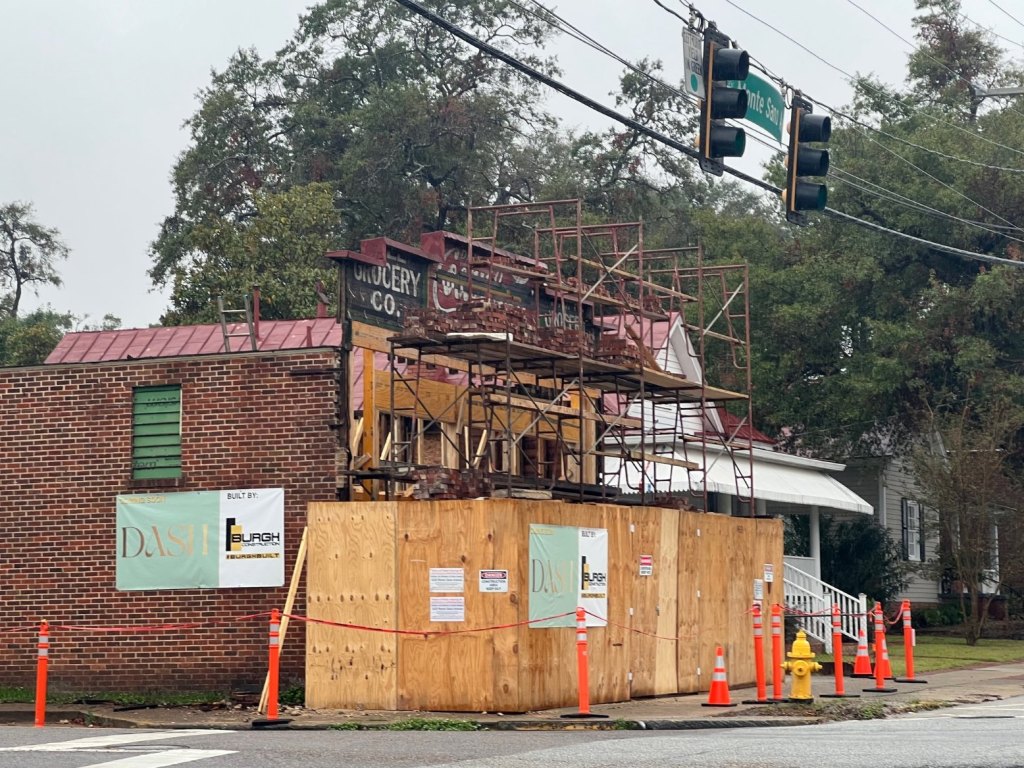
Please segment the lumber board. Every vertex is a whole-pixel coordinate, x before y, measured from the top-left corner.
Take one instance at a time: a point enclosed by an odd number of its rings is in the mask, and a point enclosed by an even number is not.
[[[307,549],[308,527],[304,527],[296,557],[285,603],[279,625],[279,649],[283,650],[288,628],[296,597],[299,583],[305,562]],[[269,682],[269,671],[263,687],[257,712],[261,714],[266,712],[268,704]]]

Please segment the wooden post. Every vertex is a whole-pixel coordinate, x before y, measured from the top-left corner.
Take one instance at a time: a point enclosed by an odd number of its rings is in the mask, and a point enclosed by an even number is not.
[[[339,270],[339,295],[338,318],[341,328],[338,371],[336,386],[337,396],[337,444],[340,455],[337,463],[339,471],[336,482],[337,489],[336,494],[339,501],[352,501],[352,478],[349,474],[352,468],[352,450],[350,436],[350,428],[352,417],[351,394],[352,325],[348,310],[346,264],[341,264]]]

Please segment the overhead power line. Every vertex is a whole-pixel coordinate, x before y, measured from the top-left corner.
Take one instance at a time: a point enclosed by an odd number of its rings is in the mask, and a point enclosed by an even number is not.
[[[993,28],[985,26],[962,13],[961,12],[960,18],[972,24],[976,27],[1004,41],[1012,44],[1024,49],[1024,44],[1003,35],[995,31]]]
[[[854,0],[845,0],[851,5],[859,10],[865,15],[879,25],[910,47],[915,52],[920,53],[933,62],[952,75],[958,80],[966,84],[971,90],[972,98],[974,98],[974,94],[977,87],[973,82],[964,77],[941,61],[930,54],[922,47],[915,45],[912,41],[908,40],[867,10],[860,5]],[[1010,111],[1014,112],[1024,118],[1024,113],[1023,113],[1009,106]]]
[[[992,140],[982,135],[923,111],[915,109],[897,97],[865,81],[861,81],[863,85],[873,92],[884,97],[897,104],[902,108],[923,116],[938,124],[942,124],[964,133],[974,139],[1011,152],[1024,156],[1024,151]],[[730,5],[759,23],[775,32],[803,50],[827,66],[840,73],[852,84],[857,83],[857,78],[810,49],[788,34],[739,5],[733,0],[724,0]]]
[[[949,154],[914,142],[876,127],[818,99],[805,93],[805,97],[828,110],[835,116],[904,145],[920,150],[944,159],[990,170],[1016,174],[1024,174],[1024,168],[1001,166]]]
[[[994,6],[1008,17],[1019,25],[1024,27],[1024,22],[1014,16],[993,0],[989,0],[990,4]]]
[[[590,98],[484,41],[426,8],[414,0],[394,0],[401,5],[424,18],[486,54],[499,60],[530,78],[537,81],[609,118],[672,148],[693,159],[698,159],[699,153],[693,148],[679,142]],[[1024,267],[1024,262],[970,251],[930,241],[885,227],[827,207],[823,213],[833,218],[851,223],[878,232],[903,238],[934,250],[983,262],[1001,264],[1018,268]],[[777,187],[726,165],[724,171],[759,188],[779,195],[782,191]]]
[[[1009,236],[999,230],[996,226],[975,220],[968,219],[951,214],[895,192],[833,165],[829,172],[834,174],[833,179],[843,184],[869,194],[933,217],[959,222],[965,225],[1018,242],[1024,243],[1024,240]]]
[[[510,0],[514,5],[542,20],[562,32],[617,61],[633,71],[689,102],[695,104],[696,98],[642,69],[588,35],[563,17],[536,0],[529,0],[539,11],[526,8],[514,0]],[[904,196],[885,187],[848,173],[846,175],[871,186],[869,188],[844,179],[837,179],[842,183],[864,192],[896,203],[935,217],[956,221],[975,228],[1013,240],[1021,241],[1006,234],[1000,229],[1019,230],[1017,226],[1008,221],[1005,227],[957,216]],[[819,101],[814,100],[835,115],[843,118],[867,130],[873,131],[902,143],[947,159],[959,161],[981,167],[1016,173],[1024,173],[1024,169],[1004,168],[949,155],[936,151],[873,127]],[[750,139],[776,152],[781,146],[774,137],[756,126],[745,126]],[[782,81],[761,65],[761,71],[772,80]],[[1001,219],[996,213],[967,198],[984,210]],[[931,175],[911,163],[912,167],[934,179]],[[846,173],[834,164],[833,170]],[[664,7],[661,3],[655,0],[659,6]],[[558,23],[551,22],[553,17]]]

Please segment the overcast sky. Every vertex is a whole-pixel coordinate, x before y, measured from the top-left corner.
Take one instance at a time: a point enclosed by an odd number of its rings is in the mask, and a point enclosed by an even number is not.
[[[35,204],[38,221],[59,229],[73,253],[61,269],[65,286],[27,299],[25,310],[45,303],[97,322],[108,312],[122,318],[125,328],[157,323],[167,297],[151,289],[148,250],[162,218],[174,210],[168,174],[189,139],[181,124],[197,109],[196,93],[209,82],[210,68],[221,69],[234,49],[253,46],[268,56],[286,42],[310,0],[0,0],[0,105],[0,204],[20,199]],[[846,104],[851,92],[843,76],[739,9],[744,7],[847,72],[874,72],[889,83],[902,82],[909,46],[878,24],[879,20],[910,41],[914,0],[856,0],[858,5],[878,18],[873,21],[850,0],[697,0],[696,6],[764,66],[825,103]],[[682,79],[681,23],[649,0],[561,0],[555,7],[563,17],[627,59],[649,56],[662,59],[672,80]],[[567,84],[609,105],[621,66],[569,39],[555,46]],[[1024,27],[987,0],[962,0],[967,17],[1024,44]],[[609,121],[555,94],[548,106],[573,126],[602,129]],[[1004,0],[998,4],[1024,21],[1024,2]],[[678,0],[662,0],[663,4],[687,14]],[[1024,48],[1002,41],[1018,59]]]

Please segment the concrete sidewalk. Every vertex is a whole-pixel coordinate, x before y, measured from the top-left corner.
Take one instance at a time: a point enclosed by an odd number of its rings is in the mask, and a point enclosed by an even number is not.
[[[300,707],[282,707],[278,724],[269,723],[252,708],[150,707],[133,708],[107,704],[48,707],[47,724],[59,723],[128,728],[305,729],[375,729],[393,727],[411,719],[464,720],[482,729],[534,730],[625,729],[686,729],[807,725],[831,720],[881,716],[879,702],[891,714],[1006,698],[1024,695],[1024,662],[917,675],[928,683],[911,684],[886,681],[886,687],[897,687],[898,693],[884,694],[863,691],[875,686],[874,680],[845,678],[845,692],[860,697],[839,700],[816,698],[813,706],[798,704],[746,705],[739,702],[757,697],[754,687],[733,688],[729,695],[734,707],[705,707],[706,694],[639,699],[628,702],[592,705],[592,712],[605,718],[577,718],[575,707],[517,714],[359,711],[345,710],[312,710]],[[28,724],[34,719],[31,705],[0,705],[0,724]],[[834,691],[832,676],[819,673],[814,680],[815,697]]]

